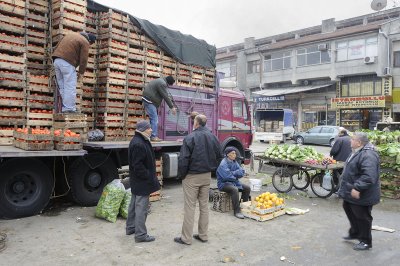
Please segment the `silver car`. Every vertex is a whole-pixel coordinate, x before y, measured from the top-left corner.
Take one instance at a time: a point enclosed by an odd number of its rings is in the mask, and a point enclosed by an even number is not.
[[[333,145],[338,134],[339,128],[338,126],[317,126],[310,129],[305,132],[298,132],[294,138],[297,144],[311,144],[328,145],[333,146]]]

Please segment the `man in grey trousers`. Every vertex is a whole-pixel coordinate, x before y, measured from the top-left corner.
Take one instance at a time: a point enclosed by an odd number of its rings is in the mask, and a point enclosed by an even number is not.
[[[209,191],[211,179],[211,172],[217,168],[218,164],[222,157],[220,144],[217,138],[206,126],[207,119],[205,115],[197,115],[194,120],[194,131],[185,137],[180,152],[178,164],[178,170],[179,176],[183,179],[182,183],[184,196],[184,220],[183,222],[181,236],[173,238],[176,243],[190,245],[192,242],[192,237],[203,243],[208,241],[208,223],[209,221],[208,208]],[[199,203],[199,210],[198,233],[192,236],[194,223],[195,210],[197,200]]]
[[[130,183],[131,187],[132,197],[128,212],[128,217],[126,223],[126,234],[128,235],[135,234],[135,242],[150,242],[155,240],[156,238],[147,234],[147,229],[145,224],[147,216],[149,203],[149,198],[150,194],[159,190],[160,186],[159,182],[156,176],[155,156],[153,148],[150,142],[150,137],[152,130],[150,124],[147,120],[142,120],[136,124],[136,131],[134,136],[130,143],[128,152]]]

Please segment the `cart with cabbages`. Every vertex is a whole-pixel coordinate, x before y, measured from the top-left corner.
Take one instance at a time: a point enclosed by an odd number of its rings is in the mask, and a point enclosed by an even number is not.
[[[272,175],[272,184],[277,191],[281,193],[287,193],[294,187],[300,190],[305,190],[309,185],[316,196],[323,198],[327,198],[337,191],[339,186],[339,170],[343,169],[345,163],[341,162],[337,162],[333,164],[321,165],[323,164],[311,164],[307,163],[268,157],[260,154],[260,155],[255,154],[254,159],[259,161],[258,173],[262,173],[262,167],[266,164],[274,166],[278,168]],[[332,171],[331,179],[324,178],[326,171]]]

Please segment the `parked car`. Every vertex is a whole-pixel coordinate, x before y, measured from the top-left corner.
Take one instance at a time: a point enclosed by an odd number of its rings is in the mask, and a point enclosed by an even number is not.
[[[328,145],[333,146],[333,145],[338,134],[339,128],[338,126],[316,126],[304,132],[298,132],[294,138],[297,144],[311,144]]]

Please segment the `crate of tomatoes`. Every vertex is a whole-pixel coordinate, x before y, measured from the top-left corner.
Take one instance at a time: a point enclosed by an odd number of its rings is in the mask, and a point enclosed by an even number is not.
[[[26,150],[32,151],[49,150],[53,150],[54,146],[53,141],[53,135],[52,131],[46,128],[19,128],[14,130],[13,134],[14,140],[14,146],[21,149]]]
[[[83,145],[82,140],[82,136],[80,132],[75,132],[74,130],[66,129],[57,129],[55,130],[54,131],[54,146],[56,150],[78,150],[82,149]]]

